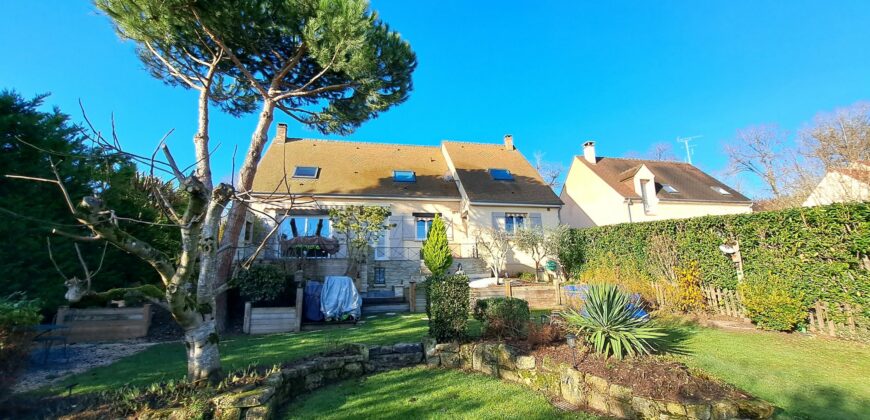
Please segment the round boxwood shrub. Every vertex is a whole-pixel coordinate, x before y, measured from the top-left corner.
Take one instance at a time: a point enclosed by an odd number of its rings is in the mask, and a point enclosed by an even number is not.
[[[476,302],[474,310],[474,318],[482,322],[483,330],[483,334],[486,336],[501,338],[521,338],[525,337],[526,331],[526,327],[530,318],[530,313],[528,302],[522,299],[503,297],[494,297],[496,298],[481,299]]]
[[[470,289],[467,275],[453,275],[451,276],[431,276],[426,280],[427,312],[429,319],[429,335],[441,342],[455,340],[460,340],[466,337],[470,297]]]
[[[287,277],[285,271],[277,266],[265,264],[255,265],[246,270],[240,270],[236,275],[233,282],[238,286],[240,294],[252,303],[256,303],[274,301],[284,294],[287,288]]]

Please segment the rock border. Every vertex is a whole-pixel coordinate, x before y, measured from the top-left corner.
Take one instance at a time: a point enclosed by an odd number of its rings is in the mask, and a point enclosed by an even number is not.
[[[427,366],[478,371],[502,379],[522,384],[548,395],[561,398],[574,405],[589,408],[622,419],[693,419],[706,420],[743,419],[766,419],[772,416],[775,406],[756,398],[728,400],[689,404],[676,401],[663,401],[635,395],[631,388],[610,382],[603,378],[576,370],[568,364],[556,363],[545,356],[538,367],[535,356],[522,354],[517,348],[502,343],[438,344],[431,338],[423,341]]]

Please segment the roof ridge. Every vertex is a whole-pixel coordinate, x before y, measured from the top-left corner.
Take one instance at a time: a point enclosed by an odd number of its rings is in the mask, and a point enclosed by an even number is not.
[[[344,140],[310,138],[292,137],[287,137],[284,142],[275,142],[275,144],[283,144],[290,143],[293,141],[309,141],[320,142],[339,143],[353,145],[357,145],[390,146],[411,147],[424,148],[440,148],[436,145],[407,144],[401,143],[375,142],[371,141],[353,140],[344,139]]]
[[[486,146],[493,146],[504,147],[504,143],[486,143],[470,141],[453,140],[445,139],[441,141],[444,143],[467,144]]]
[[[597,158],[602,159],[609,159],[624,160],[642,162],[651,162],[670,163],[687,165],[695,167],[695,165],[685,162],[673,160],[649,159],[640,158],[618,157],[597,156]],[[575,155],[576,158],[584,158],[584,155]]]

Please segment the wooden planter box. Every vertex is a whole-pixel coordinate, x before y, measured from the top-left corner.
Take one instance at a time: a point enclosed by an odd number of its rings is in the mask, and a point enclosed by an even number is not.
[[[252,307],[251,302],[246,302],[244,315],[243,332],[247,334],[262,334],[288,332],[296,332],[300,330],[302,315],[301,311],[303,298],[303,289],[298,287],[296,298],[296,307],[266,307],[260,308]]]
[[[77,309],[66,307],[59,307],[57,317],[57,324],[69,326],[69,330],[61,330],[66,333],[68,343],[79,342],[114,341],[143,337],[147,335],[151,319],[151,305],[146,303],[143,307],[123,308],[109,308]]]

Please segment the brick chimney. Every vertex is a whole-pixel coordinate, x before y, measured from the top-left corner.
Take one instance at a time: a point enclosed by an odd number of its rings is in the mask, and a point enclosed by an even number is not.
[[[583,145],[583,154],[586,161],[592,164],[596,164],[596,160],[595,143],[594,141],[586,141]]]
[[[283,123],[278,123],[277,125],[276,134],[276,138],[277,140],[282,142],[286,141],[287,137],[287,124]]]
[[[513,136],[510,134],[505,134],[504,137],[504,145],[506,150],[515,150],[515,148],[513,140]]]

